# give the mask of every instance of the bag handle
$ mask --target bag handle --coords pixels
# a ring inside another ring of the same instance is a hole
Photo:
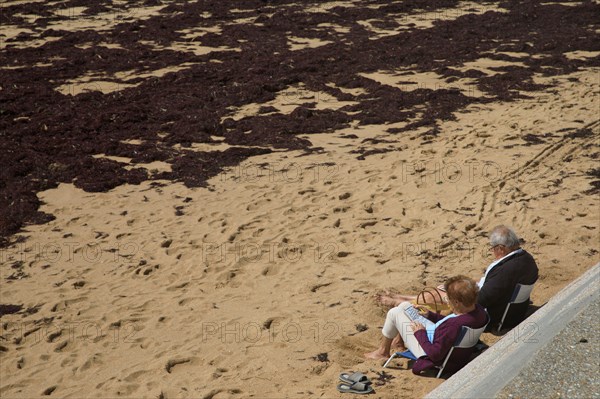
[[[445,304],[444,303],[444,302],[441,295],[437,289],[433,287],[425,286],[417,296],[417,304],[422,304],[426,305],[427,303],[425,299],[425,293],[429,293],[432,297],[434,302],[433,304],[435,308],[434,312],[438,313],[441,309],[441,305]],[[437,294],[437,295],[439,299],[439,303],[440,307],[438,309],[438,302],[434,293]],[[419,300],[421,297],[424,303],[420,303]]]

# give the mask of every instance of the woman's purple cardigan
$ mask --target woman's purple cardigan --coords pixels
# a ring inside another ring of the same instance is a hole
[[[417,359],[413,367],[413,373],[418,374],[422,371],[433,367],[442,365],[446,356],[460,334],[462,326],[466,326],[475,329],[483,327],[486,323],[488,319],[487,313],[481,305],[477,304],[475,309],[471,312],[447,319],[435,329],[434,339],[433,343],[429,341],[425,330],[418,330],[414,334],[427,356]],[[445,367],[444,373],[452,374],[464,367],[469,361],[474,349],[472,348],[455,348],[451,357]],[[444,318],[440,313],[428,312],[425,317],[435,323]]]

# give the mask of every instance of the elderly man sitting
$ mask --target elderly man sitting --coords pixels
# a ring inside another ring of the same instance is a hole
[[[532,256],[520,247],[520,240],[512,229],[503,225],[494,228],[489,235],[491,251],[496,259],[487,268],[483,277],[478,281],[479,291],[477,302],[487,309],[491,319],[488,329],[495,327],[500,321],[507,305],[517,284],[532,285],[538,280],[538,267]],[[517,325],[524,319],[527,311],[528,303],[513,305],[506,317],[503,326],[510,327]],[[385,305],[394,307],[405,301],[415,300],[417,296],[395,294],[378,295],[378,301]],[[446,296],[441,285],[437,289],[443,298]],[[428,302],[433,300],[430,294],[430,298],[425,298]]]

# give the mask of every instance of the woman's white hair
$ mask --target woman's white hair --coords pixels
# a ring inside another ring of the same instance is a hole
[[[511,249],[520,247],[520,239],[512,228],[504,225],[501,225],[494,227],[489,236],[491,246],[502,245]]]

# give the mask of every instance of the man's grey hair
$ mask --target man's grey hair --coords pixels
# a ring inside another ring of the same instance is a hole
[[[494,227],[489,236],[491,246],[501,245],[512,249],[520,247],[520,242],[519,238],[513,229],[504,225],[500,225],[495,227]]]

